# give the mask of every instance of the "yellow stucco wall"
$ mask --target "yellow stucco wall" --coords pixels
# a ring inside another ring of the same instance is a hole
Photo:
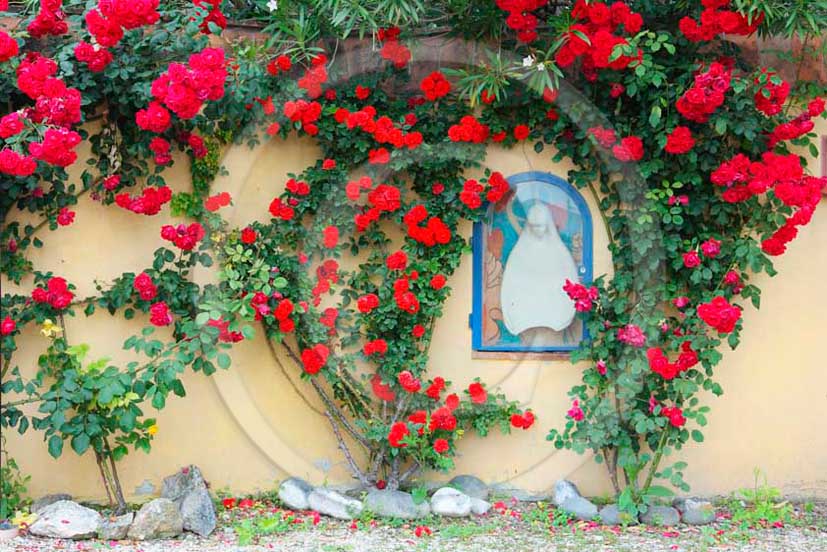
[[[682,453],[690,466],[686,477],[696,494],[719,495],[752,484],[753,468],[760,467],[772,483],[794,497],[827,497],[827,431],[823,430],[827,401],[827,385],[820,339],[827,324],[827,297],[820,286],[827,271],[827,215],[819,212],[777,264],[781,274],[773,280],[762,276],[757,283],[764,289],[762,311],[746,310],[744,339],[738,351],[726,352],[717,372],[726,394],[720,399],[712,399],[705,444],[691,446]],[[269,489],[287,475],[300,475],[314,482],[346,483],[347,472],[314,394],[286,360],[273,357],[260,338],[234,348],[232,369],[209,378],[194,373],[185,375],[186,399],[171,398],[166,409],[157,415],[160,429],[150,455],[132,452],[119,467],[128,494],[132,497],[159,489],[161,478],[187,463],[198,463],[215,489],[228,488],[237,493]],[[432,374],[446,376],[461,388],[477,375],[536,412],[540,419],[533,429],[508,436],[494,435],[483,440],[470,437],[461,442],[457,471],[473,473],[491,482],[504,482],[535,491],[547,490],[560,477],[570,477],[588,494],[607,494],[609,486],[603,470],[588,457],[556,452],[545,440],[546,429],[561,424],[568,405],[566,391],[578,381],[579,368],[566,361],[472,359],[467,319],[471,308],[471,258],[468,254],[450,282],[454,290],[437,325],[430,364]],[[155,217],[142,217],[83,198],[79,204],[75,224],[45,237],[46,247],[30,252],[36,267],[58,273],[78,285],[78,296],[94,294],[94,280],[109,281],[119,273],[150,265],[153,251],[161,244],[158,228],[169,220],[166,211]],[[298,173],[318,157],[312,141],[272,141],[251,151],[242,146],[228,149],[224,161],[230,175],[218,178],[214,189],[231,191],[236,205],[222,212],[236,226],[255,218],[266,219],[268,202],[281,190],[289,172]],[[102,490],[92,456],[78,457],[68,449],[59,462],[50,458],[39,434],[30,431],[24,438],[8,434],[8,449],[31,478],[30,494],[65,491],[82,498],[101,498]],[[126,362],[120,344],[144,324],[100,313],[67,320],[70,341],[90,343],[93,357],[107,356]],[[532,170],[548,171],[565,178],[568,166],[551,164],[548,152],[537,156],[530,146],[513,150],[490,149],[486,165],[507,175]],[[46,340],[31,327],[20,340],[17,364],[32,367]],[[595,216],[595,275],[611,270],[605,230]],[[168,181],[180,189],[189,185],[184,161],[174,167]],[[595,213],[593,199],[585,197]]]

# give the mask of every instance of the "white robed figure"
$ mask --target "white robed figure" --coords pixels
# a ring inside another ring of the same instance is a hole
[[[561,332],[567,329],[573,322],[576,312],[573,303],[563,289],[566,280],[578,281],[577,267],[570,251],[562,241],[549,207],[541,201],[535,201],[528,211],[525,222],[515,245],[508,256],[503,275],[501,290],[501,305],[504,324],[507,330],[528,345],[547,345],[550,338],[559,342]]]

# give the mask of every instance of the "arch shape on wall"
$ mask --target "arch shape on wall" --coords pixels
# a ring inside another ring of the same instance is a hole
[[[593,229],[591,213],[582,195],[567,181],[553,174],[530,170],[507,178],[511,189],[502,200],[489,206],[485,218],[474,224],[472,243],[473,249],[473,302],[470,323],[472,331],[472,348],[474,352],[509,353],[564,353],[577,349],[582,341],[588,337],[584,323],[577,318],[558,333],[542,327],[545,335],[536,332],[526,337],[533,328],[517,335],[511,334],[505,326],[503,309],[500,303],[501,288],[511,252],[523,233],[518,221],[521,217],[526,219],[526,205],[543,204],[550,215],[549,219],[559,239],[573,264],[567,261],[559,263],[553,262],[541,254],[540,262],[555,267],[555,276],[563,273],[575,276],[579,282],[588,285],[593,279]],[[561,273],[560,264],[570,267]]]

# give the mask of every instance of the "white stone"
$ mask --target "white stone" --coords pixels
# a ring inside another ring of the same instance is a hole
[[[38,514],[38,518],[29,529],[30,533],[37,536],[78,540],[91,538],[95,537],[102,523],[102,516],[94,510],[82,506],[72,501],[66,500],[60,500],[42,508]]]
[[[476,498],[471,497],[471,512],[476,515],[483,515],[487,513],[491,508],[491,504],[487,501]]]
[[[322,514],[339,519],[351,519],[360,516],[363,506],[360,501],[347,497],[333,490],[322,488],[316,488],[308,495],[308,503],[310,508],[317,511]]]
[[[308,496],[313,490],[313,486],[302,479],[295,477],[291,477],[280,484],[278,491],[278,496],[281,502],[290,509],[295,510],[305,510],[309,508]]]
[[[443,487],[435,492],[431,499],[431,508],[434,514],[451,517],[466,517],[471,513],[472,503],[472,499],[468,496],[456,489],[449,487]]]

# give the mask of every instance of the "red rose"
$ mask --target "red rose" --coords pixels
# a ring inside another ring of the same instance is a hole
[[[690,151],[695,144],[695,140],[692,136],[690,129],[684,126],[677,126],[667,137],[667,141],[665,147],[665,151],[672,154],[682,154]]]
[[[312,375],[317,374],[326,363],[330,352],[327,346],[323,344],[316,344],[310,348],[303,350],[301,356],[302,362],[305,372]]]
[[[439,438],[434,441],[433,447],[434,451],[438,454],[442,454],[448,451],[450,447],[448,441],[443,438]]]
[[[160,327],[170,325],[173,321],[173,317],[166,303],[162,301],[153,304],[150,308],[150,322],[154,325]]]
[[[407,265],[408,259],[406,254],[402,251],[397,251],[387,257],[386,262],[387,267],[391,270],[404,270]]]
[[[7,316],[0,323],[0,335],[5,336],[10,334],[15,331],[17,326],[15,321],[11,317]]]
[[[693,250],[683,254],[683,263],[686,268],[694,268],[700,265],[701,261],[699,256],[697,252]]]
[[[74,220],[75,216],[75,212],[71,211],[67,207],[62,207],[59,212],[57,216],[57,221],[58,225],[63,226],[67,226],[71,224]]]
[[[254,244],[257,238],[257,233],[254,229],[250,227],[245,227],[241,232],[241,236],[240,236],[242,243],[247,244]]]
[[[400,442],[410,434],[407,424],[404,422],[397,422],[392,425],[388,435],[388,441],[391,447],[396,448],[404,448],[408,445]]]
[[[485,389],[482,384],[476,382],[471,384],[468,389],[472,402],[476,404],[484,404],[487,400],[487,394]]]
[[[698,316],[711,327],[721,333],[729,333],[733,331],[737,322],[741,316],[741,309],[736,306],[732,305],[722,296],[718,296],[708,303],[699,304],[697,311]]]
[[[446,283],[446,276],[439,274],[432,277],[430,283],[431,287],[435,290],[441,289]]]
[[[514,138],[519,141],[528,138],[530,132],[530,128],[526,125],[522,124],[516,126],[513,131]]]
[[[330,225],[326,227],[323,232],[323,244],[325,248],[331,249],[335,248],[338,242],[339,238],[339,231],[338,227]]]
[[[413,327],[412,331],[412,335],[416,338],[420,338],[424,335],[426,330],[425,330],[424,326],[418,324]]]
[[[457,420],[448,406],[437,408],[432,414],[429,429],[432,431],[438,430],[453,431],[457,428]]]
[[[365,100],[370,96],[371,90],[369,87],[365,87],[361,85],[357,85],[355,89],[355,96],[360,100]]]
[[[700,248],[704,255],[709,258],[713,258],[717,257],[720,253],[721,249],[721,241],[717,240],[713,238],[709,238],[709,239],[701,244]]]
[[[19,46],[16,40],[11,37],[4,31],[0,28],[0,63],[5,62],[12,58],[17,56],[19,52]],[[0,10],[1,12],[6,10]]]
[[[366,314],[371,312],[375,308],[379,307],[379,300],[377,295],[371,293],[360,297],[357,301],[357,307],[360,312]]]
[[[615,158],[622,162],[639,161],[643,156],[644,152],[642,140],[638,137],[634,136],[630,136],[621,139],[620,143],[611,148]]]
[[[374,354],[384,355],[387,351],[387,342],[383,339],[378,339],[371,341],[367,342],[363,347],[363,353],[367,356]]]
[[[445,389],[445,382],[444,378],[440,377],[436,377],[432,382],[425,392],[428,397],[434,400],[439,400],[441,392]]]
[[[406,370],[399,373],[397,377],[398,382],[403,389],[409,393],[414,393],[418,392],[421,388],[421,383],[410,371]]]

